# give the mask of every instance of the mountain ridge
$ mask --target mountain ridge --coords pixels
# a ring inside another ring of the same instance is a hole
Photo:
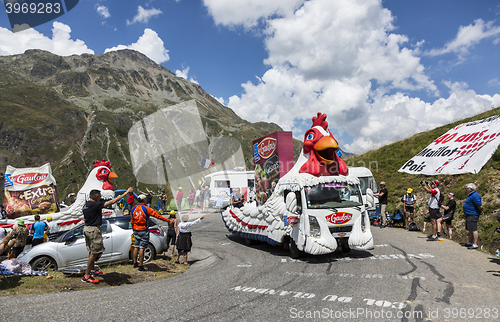
[[[195,99],[204,128],[208,140],[223,136],[236,138],[241,144],[247,168],[253,167],[251,145],[252,140],[281,129],[277,124],[263,122],[251,123],[240,118],[229,108],[222,105],[198,85],[176,76],[165,67],[154,62],[146,56],[136,51],[126,49],[97,55],[83,54],[62,57],[43,50],[28,50],[23,54],[0,57],[0,110],[3,116],[0,122],[0,172],[9,164],[15,167],[31,167],[50,162],[57,181],[60,196],[77,191],[91,169],[94,160],[109,159],[119,177],[118,182],[120,187],[132,186],[144,189],[144,185],[139,185],[134,177],[128,148],[127,133],[133,124],[160,109]],[[299,153],[299,143],[295,142],[295,154]]]

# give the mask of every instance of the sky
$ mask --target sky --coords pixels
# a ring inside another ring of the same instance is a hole
[[[179,76],[198,84],[207,92],[244,119],[253,122],[261,121],[274,122],[301,140],[305,131],[311,126],[311,118],[318,112],[326,113],[330,129],[344,151],[361,153],[500,106],[500,2],[496,0],[418,0],[173,0],[81,0],[72,10],[57,18],[34,28],[13,33],[5,11],[0,10],[0,55],[15,55],[34,48],[43,49],[64,56],[84,53],[99,54],[128,47],[139,51]]]

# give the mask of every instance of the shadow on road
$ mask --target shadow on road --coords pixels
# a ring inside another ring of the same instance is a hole
[[[317,264],[328,263],[342,260],[347,257],[358,258],[367,258],[374,255],[368,251],[352,249],[350,252],[342,252],[340,245],[335,252],[323,255],[314,255],[303,253],[301,253],[300,261],[301,261],[313,264]],[[289,257],[290,255],[289,251],[283,248],[283,246],[273,246],[265,242],[253,240],[250,241],[237,234],[225,235],[229,240],[247,247],[267,252],[277,257]]]

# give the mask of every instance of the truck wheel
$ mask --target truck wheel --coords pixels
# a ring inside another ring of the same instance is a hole
[[[289,238],[289,243],[288,247],[290,252],[290,257],[293,259],[298,259],[300,256],[300,252],[293,238]]]

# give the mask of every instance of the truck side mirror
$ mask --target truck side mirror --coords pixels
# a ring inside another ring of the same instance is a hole
[[[294,192],[289,192],[286,196],[286,209],[290,212],[295,214],[297,210],[297,200]]]
[[[375,207],[375,199],[373,191],[369,188],[367,188],[366,191],[366,202],[369,208]]]

